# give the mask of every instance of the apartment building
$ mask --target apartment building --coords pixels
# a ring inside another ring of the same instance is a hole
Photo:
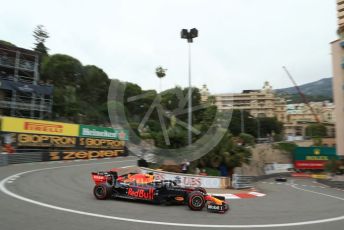
[[[34,51],[12,46],[0,44],[0,115],[44,119],[50,118],[52,107],[52,100],[53,86],[44,83],[40,81],[39,72],[39,53]]]
[[[333,90],[334,102],[336,106],[335,108],[336,126],[336,140],[337,154],[343,158],[344,158],[344,0],[337,0],[337,18],[338,28],[337,33],[338,31],[339,38],[331,43],[332,60],[333,78]]]
[[[261,90],[243,90],[242,93],[232,93],[220,94],[214,95],[215,99],[215,103],[219,111],[229,110],[231,109],[248,111],[252,116],[257,117],[276,117],[279,121],[284,122],[286,118],[285,114],[286,110],[286,103],[285,99],[277,97],[269,83],[270,82],[265,82]]]

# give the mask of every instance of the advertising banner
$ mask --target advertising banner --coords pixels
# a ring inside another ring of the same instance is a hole
[[[12,140],[14,140],[13,144],[17,146],[18,147],[36,147],[55,148],[76,148],[77,146],[77,137],[65,136],[44,135],[36,134],[16,133],[12,133]]]
[[[26,93],[35,93],[47,95],[51,95],[53,92],[53,86],[49,85],[42,85],[26,84],[22,82],[18,82],[14,81],[1,79],[0,82],[0,88],[3,89],[18,91]]]
[[[324,160],[337,159],[338,157],[336,154],[336,149],[332,147],[297,147],[294,152],[294,160],[319,160],[323,161]]]
[[[176,181],[178,185],[185,186],[194,187],[215,188],[228,188],[230,184],[230,178],[226,177],[221,177],[203,176],[187,174],[184,174],[168,172],[152,170],[147,168],[141,168],[142,173],[150,173],[152,172],[157,180],[174,180]]]
[[[119,140],[128,140],[128,130],[118,129],[109,128],[101,127],[86,125],[80,125],[79,130],[79,136],[82,137],[86,137],[101,138]]]
[[[6,132],[26,133],[41,134],[55,135],[72,136],[78,136],[79,132],[79,125],[57,122],[45,121],[41,120],[27,119],[11,117],[1,117],[1,131]]]
[[[122,156],[126,155],[124,150],[79,150],[75,151],[54,151],[48,152],[50,153],[45,155],[46,159],[43,160],[47,161],[70,160],[83,159],[89,159],[117,157],[118,156]]]
[[[17,147],[25,147],[29,148],[33,147],[46,148],[65,148],[86,149],[124,149],[125,145],[125,141],[114,140],[110,139],[83,138],[67,136],[43,135],[38,134],[20,133],[6,133],[6,136],[10,135],[12,141],[11,144]]]
[[[294,162],[295,168],[300,169],[324,169],[325,164],[329,160],[333,160],[338,159],[335,148],[329,147],[297,147],[294,152]]]
[[[313,161],[307,160],[305,161],[295,161],[294,166],[295,164],[295,168],[300,169],[324,169],[324,165],[325,165],[327,161],[318,161],[320,160]]]
[[[273,163],[271,164],[267,164],[264,166],[264,170],[266,175],[278,173],[282,173],[289,172],[294,166],[291,164],[283,164]]]

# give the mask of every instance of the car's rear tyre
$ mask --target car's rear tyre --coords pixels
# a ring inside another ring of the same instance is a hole
[[[203,193],[199,191],[194,191],[190,193],[188,197],[188,206],[191,210],[196,211],[201,211],[203,208],[205,204],[205,199]]]
[[[100,184],[95,186],[93,192],[95,197],[100,200],[104,200],[110,198],[111,196],[111,187],[110,187],[105,184]]]

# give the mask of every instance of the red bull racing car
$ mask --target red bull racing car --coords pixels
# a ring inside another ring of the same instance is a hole
[[[205,189],[201,187],[184,187],[177,185],[176,181],[168,180],[156,180],[153,174],[131,173],[119,176],[115,169],[104,172],[92,172],[92,178],[95,183],[93,191],[94,195],[97,199],[102,200],[113,198],[117,198],[146,201],[158,204],[166,203],[169,204],[187,204],[190,209],[196,211],[201,211],[205,206],[209,212],[224,213],[230,208],[224,197],[208,195]]]

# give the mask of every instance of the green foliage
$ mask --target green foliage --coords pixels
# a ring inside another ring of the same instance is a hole
[[[15,47],[17,46],[12,43],[7,41],[1,40],[0,39],[0,44],[3,45]]]
[[[48,49],[44,44],[47,38],[49,38],[49,34],[48,33],[44,27],[43,25],[37,25],[33,32],[33,36],[36,42],[35,45],[37,46],[33,49],[38,52],[39,52],[44,55],[48,55]]]
[[[104,71],[96,66],[90,65],[84,66],[76,59],[70,56],[61,54],[57,54],[44,57],[41,67],[41,76],[42,80],[52,83],[54,86],[53,119],[71,121],[79,123],[108,125],[109,123],[107,108],[107,97],[110,80]]]
[[[312,124],[306,127],[306,136],[308,136],[314,138],[319,138],[326,137],[327,135],[327,129],[325,125],[321,124]]]
[[[341,166],[342,162],[339,160],[332,160],[334,159],[327,161],[327,163],[325,165],[325,171],[332,173],[336,173],[341,171]]]
[[[206,174],[209,176],[220,176],[220,171],[216,169],[208,167],[207,167],[204,169]]]
[[[273,118],[265,117],[263,118],[258,118],[260,123],[260,137],[264,137],[271,136],[274,134],[281,134],[283,130],[283,123],[278,121],[277,118]]]
[[[287,153],[288,153],[292,154],[296,148],[298,146],[293,142],[278,142],[280,143],[276,143],[273,147],[277,149],[279,149]]]
[[[260,137],[264,137],[271,136],[274,134],[281,134],[283,129],[283,123],[278,121],[276,118],[271,118],[267,117],[261,118],[255,118],[251,116],[248,112],[243,110],[241,116],[241,111],[239,110],[233,110],[232,116],[230,124],[228,128],[230,132],[231,133],[236,136],[238,136],[241,132],[241,124],[243,121],[244,125],[244,129],[245,133],[249,134],[255,137],[259,137],[258,132],[260,133]]]
[[[82,66],[80,62],[76,59],[70,56],[62,54],[56,54],[48,57],[44,59],[41,68],[41,79],[45,81],[51,82],[56,87],[63,87],[67,85],[73,85],[76,87],[80,87],[80,83],[82,72]]]
[[[252,154],[250,149],[246,147],[237,145],[231,135],[227,131],[219,143],[214,149],[204,156],[199,160],[199,164],[208,167],[214,168],[218,168],[222,164],[228,167],[229,170],[240,166],[244,163],[249,163]]]
[[[255,144],[255,140],[254,136],[250,135],[251,134],[241,133],[239,136],[239,137],[243,142],[244,147],[245,145],[248,146],[254,146]]]
[[[156,68],[156,74],[158,78],[162,78],[166,76],[166,69],[164,69],[160,66]]]

